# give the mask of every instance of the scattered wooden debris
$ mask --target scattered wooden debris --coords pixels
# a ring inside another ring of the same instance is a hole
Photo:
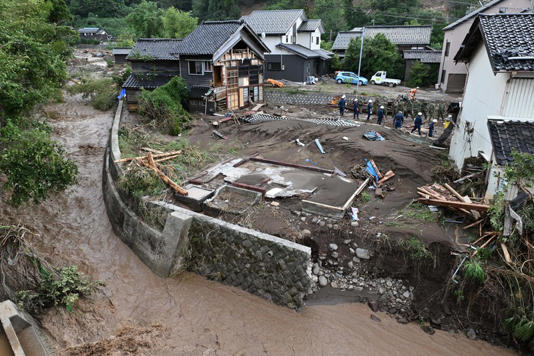
[[[464,203],[466,202],[452,201],[435,199],[419,198],[418,201],[424,204],[429,205],[434,205],[447,207],[467,209],[472,210],[483,211],[487,211],[491,206],[484,204]]]
[[[153,170],[163,181],[179,194],[187,196],[188,194],[187,190],[184,189],[178,185],[173,181],[158,168],[153,158],[152,153],[148,152],[147,157],[146,155],[147,160],[139,159],[140,164],[148,168]]]
[[[174,151],[153,155],[153,159],[158,159],[170,156],[176,156],[181,154],[183,150],[177,150],[179,151]],[[141,160],[149,158],[145,155],[146,156],[142,156],[127,158],[116,160],[115,163],[121,163],[128,162],[136,160]]]
[[[212,133],[216,136],[220,138],[225,140],[227,139],[223,134],[216,130],[213,130]]]
[[[394,177],[395,175],[396,174],[392,171],[390,170],[378,181],[378,185],[381,186],[387,181]]]

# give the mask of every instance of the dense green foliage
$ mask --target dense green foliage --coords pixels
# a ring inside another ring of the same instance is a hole
[[[0,172],[6,177],[1,187],[10,194],[11,202],[16,205],[29,200],[39,202],[56,192],[63,190],[75,182],[77,170],[73,162],[65,158],[65,152],[58,144],[51,140],[49,131],[45,125],[36,123],[28,117],[37,104],[43,104],[52,98],[60,98],[60,88],[66,78],[65,58],[71,54],[69,45],[77,41],[77,34],[68,27],[57,25],[71,18],[62,0],[45,1],[39,0],[3,0],[0,5]]]
[[[413,64],[410,70],[410,75],[409,80],[406,81],[406,85],[412,87],[427,87],[432,85],[437,82],[437,78],[439,69],[439,64],[426,64],[418,61]]]
[[[152,91],[143,90],[141,96],[139,103],[139,110],[141,115],[147,120],[153,122],[159,127],[167,133],[171,135],[177,135],[183,131],[187,126],[192,117],[188,113],[183,106],[187,102],[188,94],[188,90],[185,81],[180,77],[174,77],[166,84]]]
[[[76,266],[65,267],[57,271],[49,271],[40,265],[39,266],[41,277],[39,289],[34,291],[28,290],[18,291],[15,296],[15,300],[19,307],[34,314],[38,314],[45,309],[55,306],[64,306],[68,312],[72,311],[75,303],[81,297],[90,296],[101,283],[95,282],[91,282],[78,270]]]
[[[390,42],[384,35],[380,34],[371,39],[365,37],[364,42],[362,61],[361,74],[369,78],[378,70],[383,70],[388,72],[388,77],[393,78],[402,78],[404,70],[404,63],[395,45]],[[352,71],[358,73],[358,67],[361,41],[358,39],[353,39],[350,43],[344,59],[342,63],[342,69]]]
[[[162,18],[164,33],[165,37],[170,38],[175,38],[182,39],[190,33],[197,27],[198,19],[192,16],[187,12],[182,11],[177,9],[173,7],[166,10]]]
[[[105,111],[112,108],[116,100],[119,90],[112,78],[108,78],[94,80],[82,79],[82,82],[74,85],[68,88],[68,92],[72,94],[77,94],[82,93],[82,98],[89,98],[93,107],[98,110]]]

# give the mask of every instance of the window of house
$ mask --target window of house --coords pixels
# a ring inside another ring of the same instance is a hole
[[[204,72],[212,72],[213,70],[212,62],[210,61],[205,61],[204,64]]]
[[[203,73],[203,62],[201,61],[189,61],[189,74],[192,75],[202,75]]]
[[[446,71],[444,70],[442,70],[441,77],[441,83],[444,83],[446,74]]]
[[[449,55],[450,47],[450,43],[448,40],[446,43],[445,52],[445,56],[448,56]]]
[[[288,43],[289,43],[289,37],[287,34],[285,37],[285,42]]]
[[[316,44],[319,45],[320,39],[320,37],[316,37]]]
[[[268,70],[273,71],[281,71],[281,62],[272,62],[268,63]]]

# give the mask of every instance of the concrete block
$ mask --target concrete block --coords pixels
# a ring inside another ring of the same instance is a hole
[[[170,214],[169,213],[162,236],[167,240],[168,246],[175,245],[174,250],[175,251],[174,256],[171,261],[171,267],[169,273],[170,276],[174,276],[182,272],[187,269],[187,262],[189,259],[189,240],[190,242],[189,231],[194,217],[186,213],[174,212]]]
[[[198,212],[202,210],[202,205],[205,200],[213,196],[215,190],[210,190],[201,188],[197,186],[191,184],[184,187],[188,192],[187,196],[176,194],[175,197],[177,200],[191,209]]]
[[[258,192],[227,185],[218,188],[213,197],[205,201],[206,210],[210,211],[217,214],[224,213],[238,215],[242,215],[249,209],[256,204],[262,199],[262,194]]]

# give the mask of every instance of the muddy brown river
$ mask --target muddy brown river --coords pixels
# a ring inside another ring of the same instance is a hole
[[[163,279],[154,275],[112,231],[104,206],[101,187],[102,161],[113,113],[96,111],[82,103],[80,98],[66,97],[66,103],[50,105],[47,110],[56,112],[61,119],[52,122],[54,136],[61,142],[78,165],[80,171],[78,184],[40,205],[14,209],[3,204],[0,210],[3,218],[14,223],[21,222],[41,232],[42,236],[32,242],[56,265],[76,264],[92,278],[105,282],[105,287],[96,295],[79,303],[77,309],[71,315],[60,309],[51,310],[42,318],[43,326],[60,352],[70,346],[103,340],[111,348],[95,355],[128,348],[133,354],[148,355],[332,355],[379,354],[393,355],[466,354],[502,355],[513,352],[481,342],[468,340],[464,335],[438,331],[432,336],[423,332],[417,324],[401,325],[385,314],[377,313],[382,322],[370,320],[371,312],[367,306],[360,304],[317,305],[306,307],[299,313],[276,305],[237,289],[206,280],[194,274],[186,273],[176,279]],[[162,331],[151,336],[148,344],[136,343],[135,336],[121,344],[108,338],[122,328],[127,327],[151,329],[160,325]]]

